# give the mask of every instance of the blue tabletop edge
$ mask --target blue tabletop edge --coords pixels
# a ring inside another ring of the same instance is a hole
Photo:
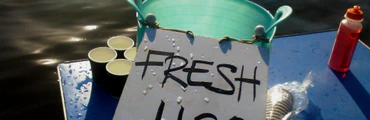
[[[331,48],[336,31],[328,31],[326,32],[318,33],[304,34],[300,34],[291,36],[287,36],[279,37],[274,40],[273,45],[278,43],[276,42],[283,42],[288,40],[289,39],[293,39],[297,37],[303,37],[313,35],[317,36],[317,35],[325,38],[330,40],[320,44],[330,44],[330,46],[325,46],[330,48],[325,48],[326,52],[328,52],[327,49]],[[61,91],[62,102],[63,106],[64,116],[66,120],[71,117],[68,117],[68,112],[66,103],[65,99],[67,99],[64,92],[63,85],[62,81],[63,82],[60,69],[62,65],[71,64],[81,62],[86,62],[88,65],[88,61],[86,59],[82,60],[67,61],[59,64],[57,68],[59,83]],[[339,113],[354,113],[355,116],[352,115],[352,119],[360,120],[365,119],[363,120],[369,119],[369,115],[365,115],[370,111],[366,111],[370,109],[366,107],[365,108],[361,108],[361,106],[357,106],[352,109],[345,110],[348,108],[344,107],[341,107],[346,109],[342,110],[339,111],[343,111]],[[370,50],[368,46],[366,45],[361,41],[360,40],[358,44],[362,44],[361,45],[357,45],[356,52],[354,56],[354,62],[358,61],[362,62],[369,58],[370,53],[369,50]],[[329,69],[324,69],[320,71],[325,71],[326,73],[322,75],[324,75],[333,82],[335,82],[336,86],[331,87],[335,87],[339,86],[339,88],[343,89],[347,89],[346,86],[340,86],[342,84],[337,84],[341,82],[342,81],[336,81],[334,80],[339,78],[334,77],[335,73],[331,73]],[[305,116],[302,117],[306,117],[302,119],[348,119],[349,116],[316,116],[311,114],[311,115]],[[292,79],[290,80],[278,80],[280,76],[276,77],[277,76],[273,77],[274,74],[271,74],[270,71],[271,69],[269,67],[269,87],[270,87],[275,84],[280,83],[292,81]],[[341,95],[343,96],[339,96],[340,99],[349,100],[353,102],[346,101],[347,105],[355,105],[357,104],[348,92],[344,92],[346,93],[333,93],[334,95]],[[356,64],[352,64],[351,67],[351,71],[353,67],[354,68],[354,72],[370,70],[365,66],[367,65],[363,66]],[[370,90],[370,86],[366,86],[366,85],[370,84],[368,81],[360,80],[358,81],[361,85],[365,85],[363,89],[365,94],[367,93],[368,94]],[[317,111],[315,110],[321,111],[321,109],[316,105],[314,104],[310,106],[309,105],[308,112]],[[303,70],[302,74],[298,77],[295,77],[295,79],[302,79],[307,72],[314,69],[320,69],[318,68],[313,67],[309,70]],[[279,50],[279,49],[283,51],[289,49],[282,49],[278,47],[273,47],[272,51],[273,51],[270,55],[271,57],[273,54],[277,55],[274,51],[274,48]],[[365,54],[364,58],[366,59],[364,60],[358,60],[359,55],[357,54]],[[74,119],[85,119],[84,115],[77,117],[72,117],[73,120]],[[315,95],[313,96],[316,96],[320,94],[318,93],[313,93],[309,91],[309,96]],[[272,67],[272,72],[276,72],[279,70],[273,68],[275,66],[270,66]],[[284,58],[280,56],[275,57],[279,59],[284,61]],[[361,76],[357,74],[359,73],[352,73],[353,76]],[[330,36],[331,37],[326,37],[321,35],[326,34]],[[339,97],[337,96],[333,96],[329,94],[330,96],[334,98],[338,98]],[[289,65],[285,66],[285,67],[289,67],[291,63],[284,63]],[[318,100],[314,98],[311,99],[317,102]],[[280,79],[283,78],[284,75],[281,75]],[[360,77],[360,79],[365,77],[366,78],[366,74],[364,77]],[[273,61],[273,56],[272,59],[270,62]],[[298,68],[294,66],[293,66],[293,68]],[[323,93],[325,97],[327,95]],[[342,98],[344,97],[349,97],[347,98]],[[361,68],[361,67],[365,67],[366,68]],[[295,46],[297,45],[293,45],[291,46]],[[305,65],[309,65],[311,64],[307,64]],[[310,102],[312,102],[311,100],[310,98]],[[327,113],[325,114],[329,114],[331,113]],[[367,100],[368,98],[364,99]],[[323,65],[323,63],[320,64]],[[360,49],[362,50],[357,50]],[[325,59],[327,58],[322,58]],[[328,86],[323,86],[326,87]],[[366,113],[361,113],[364,112]]]

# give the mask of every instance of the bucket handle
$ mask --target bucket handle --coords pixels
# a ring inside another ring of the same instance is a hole
[[[139,7],[136,5],[134,0],[127,0],[127,2],[128,2],[130,6],[132,6],[134,10],[138,13],[138,17],[143,21],[145,21],[145,18],[143,14],[139,8],[141,5],[143,1],[142,0],[138,0],[138,3]]]
[[[291,15],[293,10],[292,9],[290,6],[285,5],[280,7],[279,7],[276,12],[273,20],[274,22],[264,33],[264,35],[266,35],[276,26],[286,19]],[[218,42],[220,43],[224,41],[236,41],[242,43],[252,44],[256,42],[261,42],[267,43],[272,42],[268,39],[264,37],[259,37],[255,35],[254,35],[252,40],[244,40],[228,37],[230,36],[225,36]]]
[[[279,7],[276,12],[274,17],[274,21],[275,21],[265,32],[265,34],[269,33],[273,28],[289,17],[292,13],[292,8],[289,6],[286,5]]]

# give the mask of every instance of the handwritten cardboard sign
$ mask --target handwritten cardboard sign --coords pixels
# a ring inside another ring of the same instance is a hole
[[[115,113],[114,120],[199,120],[203,119],[226,120],[261,120],[265,119],[265,110],[266,94],[268,82],[268,49],[256,46],[234,42],[224,42],[220,44],[217,39],[196,36],[192,38],[182,33],[152,29],[147,29],[139,48],[135,59],[135,63],[128,78],[123,92]]]

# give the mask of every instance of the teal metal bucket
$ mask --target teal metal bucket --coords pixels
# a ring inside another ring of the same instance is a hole
[[[252,39],[252,37],[255,33],[255,27],[260,24],[266,28],[264,35],[271,42],[276,30],[275,26],[290,16],[292,9],[288,6],[283,6],[278,9],[274,16],[269,13],[266,9],[252,2],[244,0],[144,0],[146,1],[138,0],[138,4],[135,4],[134,0],[127,0],[130,5],[137,11],[138,26],[137,37],[137,47],[140,44],[146,28],[148,28],[138,21],[145,21],[145,15],[152,12],[156,17],[156,21],[159,22],[161,27],[192,31],[195,35],[220,39],[226,36],[238,39]],[[264,44],[260,42],[253,44],[269,48],[270,44]]]

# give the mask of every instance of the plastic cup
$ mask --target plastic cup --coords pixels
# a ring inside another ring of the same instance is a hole
[[[117,53],[117,58],[125,58],[124,55],[124,51],[133,47],[135,43],[134,42],[132,39],[126,36],[115,36],[108,39],[107,44],[110,48],[114,49]]]
[[[108,80],[110,84],[110,85],[109,89],[113,97],[118,98],[120,98],[121,95],[125,85],[127,79],[131,69],[133,63],[130,61],[126,59],[117,59],[110,62],[106,65],[106,69],[108,73]]]
[[[107,63],[113,60],[117,57],[117,55],[116,51],[110,48],[106,47],[98,47],[89,51],[88,56],[88,58],[90,63],[92,74],[92,81],[98,85],[104,85],[102,86],[108,85],[108,82],[106,82],[107,74],[105,67]]]
[[[124,55],[126,59],[132,61],[130,62],[134,62],[134,60],[136,56],[136,52],[137,48],[135,47],[133,47],[129,49],[124,52]]]

